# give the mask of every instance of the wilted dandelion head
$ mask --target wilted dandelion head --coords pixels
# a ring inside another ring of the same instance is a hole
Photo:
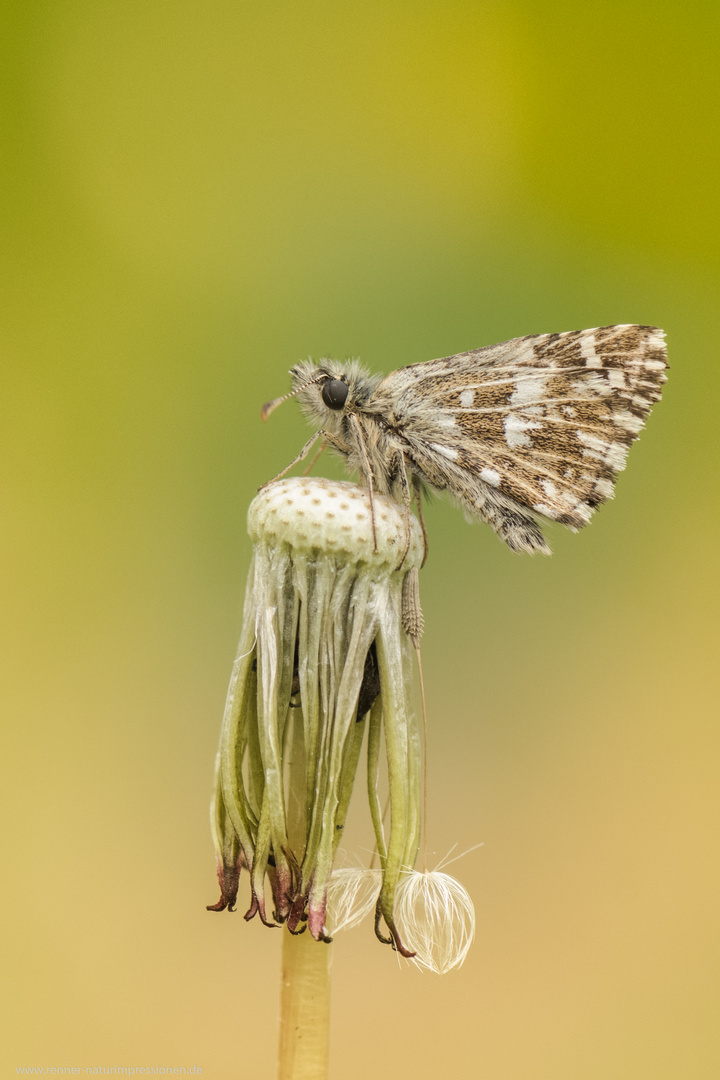
[[[366,727],[370,808],[382,872],[377,908],[394,946],[407,955],[394,919],[395,897],[402,869],[414,866],[420,835],[420,737],[412,704],[411,642],[403,624],[403,593],[408,574],[419,567],[424,549],[419,523],[389,498],[374,495],[375,538],[368,492],[352,484],[313,479],[288,479],[266,486],[251,504],[247,523],[254,547],[247,587],[243,630],[228,694],[218,759],[213,821],[221,897],[214,910],[235,907],[241,868],[249,870],[251,900],[246,919],[257,915],[269,925],[284,923],[295,934],[307,925],[315,938],[325,939],[329,889],[336,899],[340,886],[331,886],[333,859],[345,822]],[[381,746],[384,751],[390,790],[390,825],[385,833],[377,790]],[[349,877],[344,882],[356,898],[337,907],[346,923],[366,885]],[[266,883],[274,899],[272,916],[266,910]]]

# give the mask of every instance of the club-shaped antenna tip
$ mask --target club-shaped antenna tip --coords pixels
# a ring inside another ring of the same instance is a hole
[[[267,421],[270,414],[274,409],[284,398],[277,398],[265,403],[260,410],[260,416],[263,421]]]

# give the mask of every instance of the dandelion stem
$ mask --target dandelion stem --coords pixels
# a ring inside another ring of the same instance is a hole
[[[330,997],[330,979],[329,975],[330,947],[325,943],[316,941],[307,930],[298,936],[283,931],[280,1018],[279,1065],[278,1080],[326,1080],[328,1069]]]
[[[428,733],[426,702],[419,641],[414,638],[413,643],[415,649],[418,668],[421,696],[422,712],[422,800],[423,804],[422,835],[423,843],[422,847],[424,872],[428,872],[428,753],[427,749]]]
[[[284,928],[282,935],[282,958],[280,1003],[279,1080],[326,1080],[328,1069],[330,996],[330,979],[329,975],[330,945],[315,940],[306,927],[301,934],[293,934]],[[292,732],[289,738],[288,771],[290,783],[290,795],[288,799],[288,826],[290,843],[298,850],[307,827],[304,788],[305,757],[304,730],[300,709],[292,717]]]

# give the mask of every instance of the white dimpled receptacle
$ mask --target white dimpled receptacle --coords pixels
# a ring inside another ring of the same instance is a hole
[[[374,544],[369,491],[351,483],[315,478],[289,478],[273,482],[262,489],[251,503],[248,513],[248,532],[253,541],[286,543],[298,551],[321,551],[356,561],[395,569],[403,556],[407,541],[407,515],[404,507],[388,497],[377,494],[373,495],[376,540],[377,550]],[[416,518],[410,514],[410,546],[402,567],[404,571],[421,564],[423,551],[422,531]]]

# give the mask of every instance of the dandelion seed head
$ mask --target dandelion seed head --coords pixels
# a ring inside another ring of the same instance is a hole
[[[251,504],[248,515],[248,531],[252,539],[285,543],[297,550],[323,549],[332,551],[336,557],[394,569],[402,556],[406,541],[407,518],[403,508],[387,497],[374,494],[377,551],[373,543],[372,517],[368,492],[350,483],[323,479],[287,478],[268,485],[260,491]],[[410,517],[411,544],[403,565],[405,570],[421,564],[423,553],[422,533],[416,518]]]

